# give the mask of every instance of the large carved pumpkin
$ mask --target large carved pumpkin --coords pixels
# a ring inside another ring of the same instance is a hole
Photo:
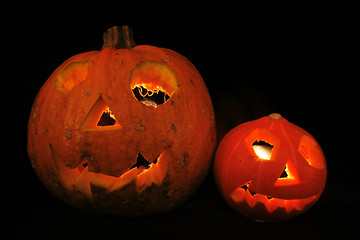
[[[149,46],[135,46],[130,29],[126,27],[119,28],[113,27],[104,34],[103,50],[83,53],[72,57],[59,66],[42,87],[33,105],[28,126],[28,151],[33,168],[47,188],[58,197],[71,205],[96,212],[125,215],[141,215],[167,211],[184,202],[199,187],[208,171],[215,145],[215,122],[212,104],[206,87],[200,75],[195,68],[186,58],[171,50]]]
[[[242,124],[230,131],[221,141],[216,153],[214,167],[214,176],[221,194],[231,207],[242,214],[256,220],[269,221],[279,221],[294,217],[306,211],[318,200],[324,189],[326,181],[327,171],[325,159],[320,146],[310,134],[301,128],[289,122],[278,114],[272,114],[260,119]]]

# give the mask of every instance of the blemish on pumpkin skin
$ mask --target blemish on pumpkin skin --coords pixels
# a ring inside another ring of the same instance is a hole
[[[141,124],[141,122],[137,123],[135,126],[135,130],[137,131],[144,132],[145,131],[145,127]]]
[[[166,195],[166,196],[170,198],[174,193],[176,191],[172,189],[168,191]]]
[[[65,133],[65,138],[70,139],[72,139],[72,131],[68,130],[64,129],[66,130],[63,130],[64,135]]]
[[[91,92],[89,90],[87,93],[86,91],[86,95],[88,98],[91,94]]]
[[[36,117],[36,115],[39,110],[39,107],[36,107],[34,111],[32,116],[34,120]]]
[[[175,134],[177,131],[177,129],[174,123],[172,124],[171,125],[171,129]]]
[[[190,156],[188,152],[184,152],[182,155],[182,159],[180,161],[180,166],[183,168],[185,168],[187,164],[187,161],[189,157]]]

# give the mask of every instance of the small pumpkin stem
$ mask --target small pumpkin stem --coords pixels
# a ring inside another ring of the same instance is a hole
[[[280,114],[276,113],[273,113],[269,115],[269,118],[273,120],[279,120],[282,116]]]
[[[103,34],[103,41],[104,41],[102,49],[106,48],[107,47],[112,47],[118,49],[131,49],[135,47],[136,45],[133,39],[133,33],[132,29],[128,26],[123,26],[121,27],[115,26],[113,27],[106,30],[108,31]]]

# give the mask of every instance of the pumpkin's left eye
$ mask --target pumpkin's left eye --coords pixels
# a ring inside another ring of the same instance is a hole
[[[68,93],[69,92],[75,87],[81,83],[86,80],[89,62],[88,60],[84,61],[75,61],[68,64],[57,76],[55,80],[55,83],[54,88],[58,91],[64,94]]]
[[[270,160],[272,152],[274,145],[273,145],[262,140],[256,140],[252,145],[253,148],[257,156],[261,159],[266,160]]]
[[[174,73],[164,64],[152,61],[149,60],[137,65],[133,70],[131,75],[130,82],[130,87],[136,100],[142,103],[147,106],[155,108],[162,104],[166,103],[171,97],[178,88]]]

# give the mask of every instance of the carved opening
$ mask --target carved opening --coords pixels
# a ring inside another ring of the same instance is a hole
[[[116,124],[116,120],[115,117],[112,112],[108,107],[102,114],[97,124],[97,126],[112,126]]]
[[[138,153],[137,157],[137,161],[134,165],[129,168],[131,169],[135,168],[142,169],[146,169],[150,168],[151,164],[157,164],[158,158],[160,157],[158,157],[152,162],[150,162],[139,153]]]
[[[130,87],[136,100],[140,102],[149,107],[155,108],[162,104],[166,103],[171,97],[178,87],[175,77],[174,73],[164,64],[149,60],[139,64],[133,69],[130,80]]]
[[[254,150],[256,154],[260,159],[269,160],[270,160],[271,156],[272,150],[274,147],[274,146],[262,140],[256,140],[252,145]]]
[[[116,119],[115,116],[103,99],[101,96],[99,98],[91,109],[86,117],[80,127],[81,130],[91,131],[96,130],[113,130],[120,129],[121,127],[119,123]]]
[[[279,178],[288,178],[289,175],[287,171],[287,165],[286,165],[282,173]]]
[[[160,90],[152,90],[154,91],[149,90],[142,86],[138,86],[132,89],[132,90],[136,99],[141,102],[145,105],[147,106],[151,106],[155,108],[159,105],[163,104],[170,99],[170,95]]]

